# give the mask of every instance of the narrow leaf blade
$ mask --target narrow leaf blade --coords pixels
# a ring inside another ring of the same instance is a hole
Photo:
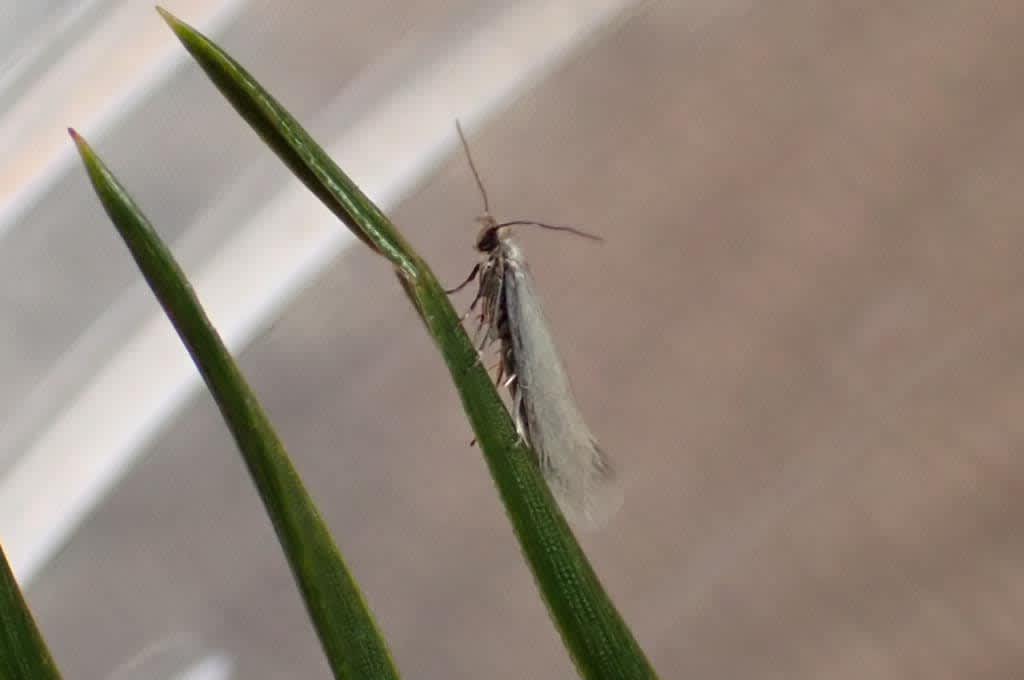
[[[179,265],[136,204],[85,141],[70,130],[97,194],[147,281],[188,350],[215,399],[241,453],[273,525],[336,679],[395,679],[399,677],[383,639],[357,585],[261,406],[207,317]]]
[[[162,8],[157,7],[158,12],[211,80],[235,109],[300,180],[365,243],[379,253],[383,254],[409,273],[414,270],[405,257],[408,247],[401,235],[393,228],[378,208],[338,167],[333,160],[287,111],[236,61],[206,37]]]
[[[0,678],[7,680],[59,680],[60,675],[30,612],[4,553],[0,547]]]

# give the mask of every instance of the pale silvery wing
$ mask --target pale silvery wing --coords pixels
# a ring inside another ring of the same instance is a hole
[[[531,444],[537,453],[542,473],[564,514],[576,525],[592,529],[602,525],[617,511],[622,501],[621,488],[608,456],[599,446],[579,411],[566,370],[556,347],[523,255],[517,245],[505,236],[499,246],[504,264],[503,291],[521,411],[520,416]]]

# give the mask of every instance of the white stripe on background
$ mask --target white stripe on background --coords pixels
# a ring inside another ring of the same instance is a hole
[[[97,137],[118,122],[119,116],[161,84],[177,68],[189,61],[190,57],[153,9],[153,3],[125,0],[108,11],[95,32],[79,44],[69,47],[68,53],[57,64],[46,70],[0,119],[0,149],[4,149],[4,163],[0,165],[0,236],[13,225],[78,159],[73,145],[69,144],[66,131],[69,121],[76,121],[79,129]],[[175,11],[205,33],[214,33],[233,19],[244,5],[244,0],[175,0]],[[111,59],[111,45],[117,45],[116,54],[128,57]]]

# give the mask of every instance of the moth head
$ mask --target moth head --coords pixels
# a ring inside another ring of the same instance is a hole
[[[493,251],[498,247],[499,241],[498,231],[503,225],[499,225],[491,215],[485,215],[477,218],[477,220],[481,225],[481,229],[476,240],[476,246],[477,250],[484,253],[488,253]]]

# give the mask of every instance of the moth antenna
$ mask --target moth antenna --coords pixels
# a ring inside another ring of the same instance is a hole
[[[495,228],[499,228],[511,226],[534,226],[557,231],[565,231],[591,240],[600,241],[604,240],[601,236],[593,234],[587,232],[573,227],[562,225],[554,225],[532,221],[525,221],[517,220],[502,223],[495,225]]]
[[[482,198],[484,206],[484,214],[490,217],[489,199],[480,175],[477,169],[470,151],[468,143],[458,119],[456,119],[456,127],[465,154]]]

